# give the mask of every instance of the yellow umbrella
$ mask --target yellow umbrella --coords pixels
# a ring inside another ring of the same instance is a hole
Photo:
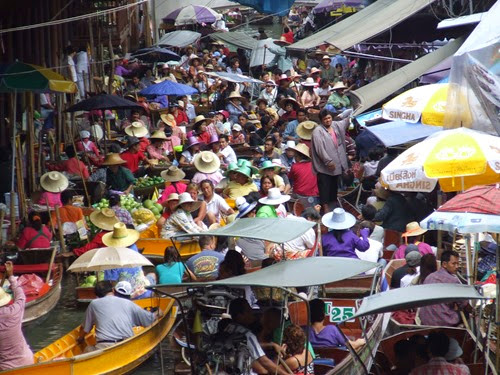
[[[477,185],[489,184],[500,182],[500,137],[494,136],[464,128],[449,130],[444,130],[431,135],[423,141],[409,148],[383,169],[381,175],[383,183],[389,186],[390,190],[403,191],[432,191],[439,180],[442,191],[461,191]]]

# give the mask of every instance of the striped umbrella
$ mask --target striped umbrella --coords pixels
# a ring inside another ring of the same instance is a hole
[[[163,18],[163,22],[168,23],[174,22],[175,26],[185,25],[192,24],[213,23],[221,18],[221,14],[220,14],[208,7],[199,5],[189,5],[184,7],[176,9],[169,14]]]

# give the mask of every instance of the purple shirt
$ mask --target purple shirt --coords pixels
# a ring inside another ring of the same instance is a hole
[[[338,242],[332,232],[328,232],[322,236],[323,255],[329,256],[342,257],[358,259],[354,249],[356,249],[363,252],[369,249],[370,245],[368,239],[369,230],[366,228],[360,231],[362,239],[350,230],[346,231],[342,236],[343,243]]]
[[[21,287],[17,283],[16,279],[12,275],[9,279],[11,289],[14,294],[14,303],[0,307],[0,371],[22,366],[33,364],[34,360],[33,354],[25,340],[21,329],[26,299],[25,295]]]
[[[453,309],[453,303],[444,304],[436,304],[420,308],[419,314],[422,324],[422,325],[439,326],[456,326],[460,321],[459,313]],[[441,268],[437,271],[432,273],[425,279],[424,284],[440,283],[461,284],[457,276],[451,274],[443,268]],[[468,304],[466,301],[458,302],[459,306],[463,307]]]
[[[345,346],[345,339],[339,330],[335,325],[327,325],[317,334],[314,329],[310,326],[309,333],[309,340],[310,344],[314,347],[334,347]]]
[[[115,67],[115,74],[119,76],[128,75],[132,73],[132,71],[127,69],[121,65],[119,65]]]

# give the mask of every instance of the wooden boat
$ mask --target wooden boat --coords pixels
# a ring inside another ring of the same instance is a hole
[[[83,344],[77,344],[80,330],[80,326],[36,353],[34,354],[35,365],[26,366],[3,372],[3,374],[10,374],[37,375],[42,374],[65,375],[118,374],[128,373],[137,367],[153,354],[153,350],[166,336],[172,328],[176,318],[177,309],[174,305],[174,300],[170,298],[153,298],[134,301],[138,306],[145,308],[153,308],[158,307],[165,313],[149,327],[138,327],[134,328],[135,335],[132,337],[106,349],[84,353],[86,345],[95,345],[95,331],[87,335]]]
[[[140,253],[153,262],[163,261],[164,253],[166,248],[170,246],[174,246],[173,241],[169,239],[159,238],[141,238],[135,243],[139,249],[143,249]],[[181,258],[185,260],[194,255],[198,254],[201,250],[199,246],[198,241],[175,241],[175,246],[179,252]]]
[[[376,272],[375,274],[361,275],[330,283],[325,284],[323,287],[323,292],[325,296],[333,297],[352,298],[360,298],[379,291],[380,272]]]

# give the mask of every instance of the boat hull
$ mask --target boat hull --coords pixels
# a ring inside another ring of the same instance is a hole
[[[165,249],[170,246],[173,246],[173,242],[169,239],[157,238],[141,238],[135,243],[139,249],[143,249],[142,254],[147,258],[153,262],[163,261]],[[192,256],[198,254],[201,250],[197,241],[190,241],[188,242],[176,242],[175,245],[178,250],[180,255],[182,259],[187,259]]]

